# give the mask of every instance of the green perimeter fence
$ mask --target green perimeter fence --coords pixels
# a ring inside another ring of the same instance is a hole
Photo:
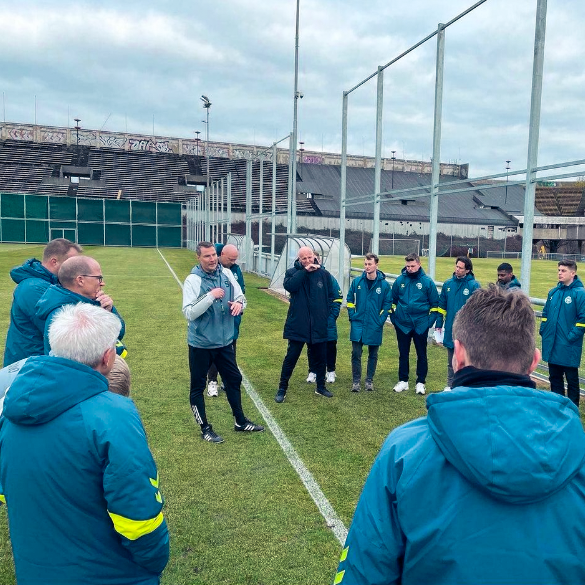
[[[46,243],[55,238],[63,237],[83,245],[149,247],[182,247],[182,204],[109,199],[96,199],[11,193],[0,193],[0,242],[23,243]]]

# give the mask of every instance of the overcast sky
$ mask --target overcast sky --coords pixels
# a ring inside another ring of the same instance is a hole
[[[7,122],[34,123],[36,113],[38,124],[65,126],[79,116],[83,128],[151,134],[155,135],[193,138],[195,129],[205,133],[204,112],[199,97],[203,93],[211,99],[210,132],[211,140],[267,145],[292,131],[294,74],[295,0],[232,0],[82,1],[0,0],[0,84]],[[513,169],[526,167],[536,0],[489,0],[447,29],[441,161],[470,163],[470,177],[503,171],[509,158]],[[475,3],[471,0],[301,0],[299,87],[305,97],[299,101],[299,138],[309,150],[341,152],[341,94],[413,45]],[[581,0],[548,0],[548,12],[539,165],[585,158],[583,139],[585,132],[585,2]],[[432,145],[436,37],[385,71],[383,155],[430,160]],[[375,155],[375,78],[349,96],[349,153]]]

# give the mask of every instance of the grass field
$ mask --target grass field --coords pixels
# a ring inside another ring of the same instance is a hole
[[[233,432],[233,420],[224,395],[207,401],[209,420],[226,441],[219,446],[203,442],[189,409],[186,324],[181,313],[181,290],[156,249],[86,248],[101,264],[108,292],[126,321],[128,360],[132,373],[132,395],[140,411],[159,470],[166,503],[165,512],[171,532],[171,560],[162,578],[165,585],[231,584],[238,585],[322,584],[332,582],[341,547],[271,432],[248,436]],[[351,381],[349,329],[345,309],[339,319],[337,382],[329,387],[336,394],[331,401],[314,395],[313,386],[306,383],[306,357],[302,357],[293,376],[284,405],[273,401],[286,346],[281,334],[288,306],[265,291],[267,280],[246,273],[248,305],[238,343],[238,363],[345,525],[349,526],[364,480],[383,440],[394,427],[425,414],[425,400],[411,391],[399,395],[391,391],[397,380],[397,349],[393,329],[387,328],[375,380],[376,392],[351,394]],[[8,324],[13,285],[8,275],[10,268],[33,256],[40,257],[42,247],[0,245],[0,353]],[[0,585],[15,584],[5,508],[0,509]],[[429,349],[428,391],[442,390],[446,379],[446,350],[433,345]],[[543,297],[556,281],[556,262],[534,262],[532,296]],[[194,263],[194,254],[185,250],[161,250],[182,282]],[[475,274],[483,285],[494,280],[498,260],[477,260]],[[449,278],[455,259],[438,259],[437,279]],[[247,416],[258,423],[263,419],[246,393],[242,398]],[[389,272],[398,272],[404,263],[401,258],[383,258],[381,268]]]

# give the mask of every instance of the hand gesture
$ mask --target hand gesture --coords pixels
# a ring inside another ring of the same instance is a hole
[[[240,315],[242,311],[242,305],[240,302],[236,301],[230,301],[229,300],[228,305],[230,309],[230,314],[235,317],[236,316]]]
[[[223,288],[219,287],[212,289],[210,292],[214,299],[220,299],[224,297],[225,296],[225,292]]]
[[[106,310],[111,312],[113,307],[113,301],[110,296],[106,294],[101,290],[97,294],[95,300],[99,302],[102,308]]]

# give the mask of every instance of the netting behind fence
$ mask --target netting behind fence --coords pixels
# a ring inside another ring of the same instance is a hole
[[[420,255],[420,239],[409,238],[411,239],[379,239],[379,255],[395,255],[404,256],[411,253],[415,253]],[[372,241],[370,241],[370,251],[372,248]]]

